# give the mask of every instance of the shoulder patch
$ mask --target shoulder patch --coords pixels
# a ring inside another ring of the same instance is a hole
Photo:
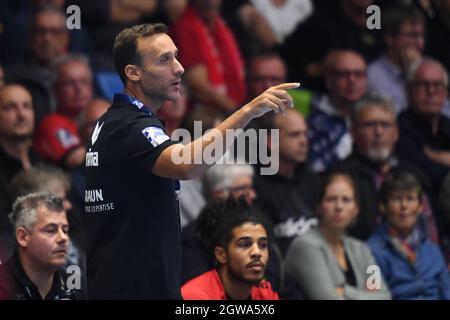
[[[146,127],[141,131],[142,133],[151,144],[155,147],[170,139],[164,132],[162,128],[158,127]]]

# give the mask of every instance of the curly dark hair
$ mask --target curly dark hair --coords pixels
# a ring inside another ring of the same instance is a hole
[[[236,199],[231,197],[225,201],[217,201],[209,205],[203,209],[198,219],[197,226],[197,231],[201,238],[212,252],[216,246],[227,248],[232,238],[232,230],[246,223],[252,223],[256,225],[262,225],[266,231],[268,230],[267,226],[268,226],[266,219],[262,216],[262,214],[248,204],[243,197]]]

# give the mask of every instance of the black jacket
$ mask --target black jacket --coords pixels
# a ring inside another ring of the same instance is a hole
[[[310,223],[316,223],[314,211],[318,201],[319,186],[320,186],[319,176],[314,173],[305,165],[301,165],[297,169],[293,178],[289,179],[279,175],[270,175],[262,176],[256,175],[254,178],[254,185],[257,195],[255,202],[267,217],[271,223],[273,228],[273,233],[278,243],[283,254],[287,251],[291,241],[297,236],[305,232],[309,227]]]
[[[10,260],[0,266],[0,300],[75,300],[79,297],[75,291],[67,289],[66,284],[67,284],[64,272],[60,271],[55,272],[53,283],[51,288],[45,299],[42,298],[37,288],[29,278],[25,272],[19,258],[17,251],[16,251]]]
[[[430,124],[423,116],[414,112],[411,105],[407,110],[401,113],[398,118],[398,122],[400,131],[400,136],[397,146],[399,155],[408,159],[425,173],[432,184],[433,191],[438,192],[447,174],[450,174],[450,167],[443,165],[432,160],[426,155],[423,149],[426,146],[436,151],[446,151],[450,150],[450,120],[441,115],[437,134],[433,134]]]

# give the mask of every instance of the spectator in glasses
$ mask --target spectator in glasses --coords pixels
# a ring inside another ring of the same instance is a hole
[[[427,174],[437,192],[445,177],[450,172],[450,120],[442,115],[442,109],[445,103],[448,93],[448,73],[440,62],[432,59],[424,59],[418,65],[411,69],[408,79],[408,91],[410,99],[410,108],[399,116],[400,137],[399,142],[399,153],[405,157],[407,157]]]
[[[42,6],[38,6],[32,17],[29,32],[29,56],[23,61],[13,66],[7,70],[7,76],[9,80],[22,83],[31,93],[34,101],[36,117],[35,122],[37,125],[44,116],[54,110],[55,106],[52,97],[51,89],[52,81],[52,72],[51,65],[54,59],[67,53],[69,44],[69,32],[66,26],[66,17],[62,9],[52,5],[48,4]]]
[[[313,110],[308,120],[310,148],[310,158],[313,170],[321,172],[326,170],[334,163],[345,158],[351,153],[352,147],[352,138],[349,130],[350,124],[350,117],[354,104],[367,92],[367,86],[366,63],[363,57],[359,54],[353,51],[345,50],[334,50],[329,53],[326,59],[325,66],[325,77],[327,90],[327,94],[323,95],[313,107]]]
[[[387,174],[393,170],[399,168],[407,169],[415,175],[423,187],[423,216],[426,220],[429,234],[437,242],[437,234],[431,200],[431,185],[425,174],[405,158],[399,156],[396,151],[396,146],[399,134],[394,105],[390,100],[379,94],[372,93],[365,96],[355,105],[352,115],[352,122],[351,131],[354,143],[352,152],[349,157],[333,166],[335,170],[343,171],[351,175],[362,198],[360,214],[356,223],[349,228],[349,233],[359,239],[365,240],[370,236],[381,221],[381,214],[379,208],[379,200],[377,196],[378,191]]]

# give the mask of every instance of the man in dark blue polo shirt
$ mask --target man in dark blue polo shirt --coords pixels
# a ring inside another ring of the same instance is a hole
[[[113,56],[116,68],[125,86],[125,93],[116,95],[112,106],[98,121],[93,132],[86,157],[86,179],[85,206],[88,238],[87,257],[88,294],[90,299],[181,299],[180,286],[181,259],[179,214],[177,204],[178,179],[191,179],[205,172],[210,166],[204,161],[195,161],[211,143],[220,141],[224,151],[234,142],[222,139],[226,130],[246,127],[249,121],[272,110],[284,113],[285,109],[293,106],[292,100],[285,90],[298,87],[298,83],[284,84],[269,89],[232,115],[212,131],[186,145],[171,141],[164,131],[162,123],[156,118],[155,113],[164,101],[178,99],[183,68],[177,59],[177,49],[167,33],[167,28],[161,24],[146,24],[126,29],[119,33],[114,43]],[[185,159],[177,164],[176,157]]]

